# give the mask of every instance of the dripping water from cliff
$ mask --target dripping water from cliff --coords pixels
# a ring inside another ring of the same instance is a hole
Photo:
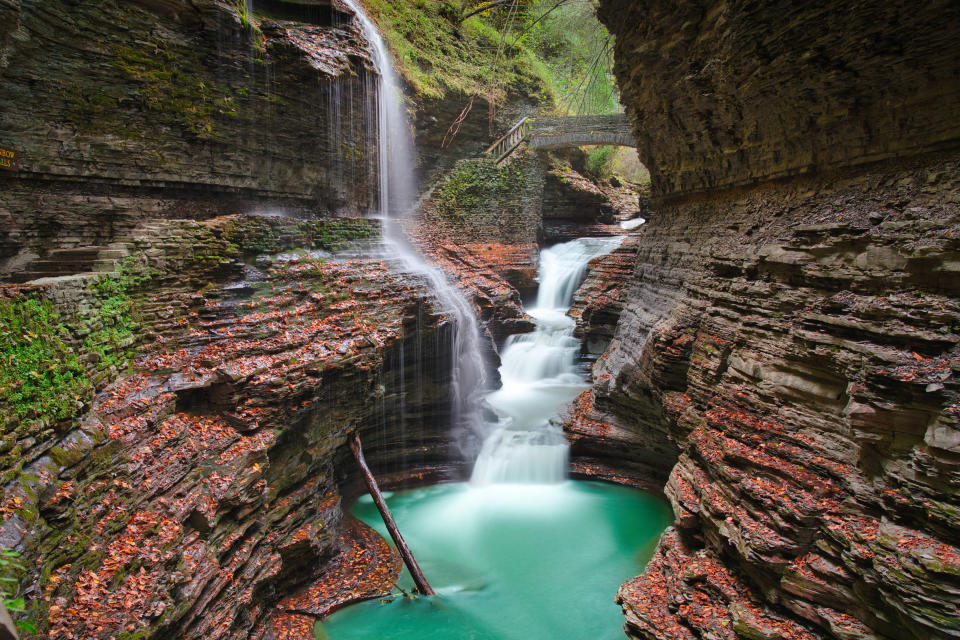
[[[538,278],[540,283],[536,305],[527,311],[537,324],[533,333],[509,336],[502,357],[501,388],[487,396],[487,401],[500,417],[484,445],[473,472],[472,483],[479,484],[514,482],[531,483],[559,483],[566,478],[569,448],[560,426],[552,421],[563,406],[589,387],[577,365],[580,344],[574,336],[575,322],[567,313],[590,260],[614,250],[624,239],[620,236],[604,238],[582,238],[545,249],[541,252]]]
[[[344,0],[345,4],[353,11],[372,49],[374,61],[379,76],[371,96],[375,103],[378,138],[378,207],[383,227],[383,238],[390,256],[400,260],[403,269],[427,280],[437,298],[443,314],[448,318],[452,335],[451,390],[451,416],[453,437],[466,459],[475,456],[481,441],[480,401],[485,382],[485,367],[481,349],[479,326],[472,307],[463,294],[450,284],[441,270],[425,262],[403,233],[400,220],[413,209],[416,203],[417,187],[411,125],[406,113],[401,87],[393,68],[392,61],[385,43],[376,27],[355,0]]]

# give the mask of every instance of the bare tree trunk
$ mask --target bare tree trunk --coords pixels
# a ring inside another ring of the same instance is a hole
[[[418,591],[422,594],[428,596],[436,595],[434,591],[427,581],[398,528],[378,486],[376,481],[365,461],[360,440],[358,433],[354,432],[349,439],[349,446],[363,474],[367,487],[406,566],[412,575]]]

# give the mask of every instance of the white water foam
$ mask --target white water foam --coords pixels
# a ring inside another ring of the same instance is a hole
[[[537,324],[533,333],[510,336],[507,341],[500,370],[502,387],[487,396],[487,401],[500,418],[484,445],[473,472],[471,482],[476,485],[496,483],[558,483],[566,478],[569,447],[560,427],[552,422],[561,408],[589,387],[576,365],[580,346],[574,335],[575,321],[567,315],[575,292],[580,285],[588,262],[617,248],[624,238],[618,236],[609,238],[582,238],[543,250],[540,257],[539,276],[540,284],[536,306],[527,312]]]

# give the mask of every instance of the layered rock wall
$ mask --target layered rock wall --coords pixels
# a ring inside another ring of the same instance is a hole
[[[922,4],[868,0],[841,8],[814,2],[693,1],[680,4],[655,0],[603,0],[600,15],[616,37],[616,71],[627,112],[632,117],[641,160],[650,170],[656,195],[696,192],[854,165],[955,146],[960,122],[956,58],[958,6],[948,0]]]
[[[956,630],[957,600],[952,587],[957,566],[958,393],[955,377],[958,366],[958,217],[955,197],[941,198],[940,189],[953,189],[954,162],[899,173],[895,178],[862,177],[754,191],[738,199],[659,208],[663,221],[648,228],[642,236],[638,272],[614,341],[596,367],[596,405],[616,416],[615,423],[682,451],[666,486],[682,534],[667,545],[676,560],[663,574],[681,570],[685,555],[704,545],[730,574],[777,610],[802,618],[808,637],[839,636],[844,625],[857,630],[855,637],[936,638]],[[671,637],[657,616],[674,619],[693,634],[739,624],[758,628],[767,623],[745,621],[737,609],[748,597],[710,596],[725,612],[703,619],[703,611],[649,597],[654,577],[648,577],[623,594],[633,632],[640,637]],[[674,577],[669,591],[686,602],[697,579]]]
[[[242,20],[234,4],[220,0],[117,3],[103,1],[80,3],[21,0],[0,5],[0,146],[17,151],[20,171],[0,171],[0,275],[18,269],[31,258],[55,248],[100,244],[152,217],[208,217],[225,213],[279,210],[293,212],[360,211],[371,204],[375,145],[374,89],[366,45],[358,31],[344,21],[340,26],[260,19],[256,25]]]
[[[151,268],[133,301],[137,356],[74,418],[39,436],[18,443],[19,459],[2,458],[16,467],[15,481],[4,487],[2,545],[19,549],[39,570],[25,578],[31,604],[28,619],[48,638],[110,638],[126,633],[147,637],[210,638],[277,637],[291,608],[319,617],[334,605],[387,590],[398,569],[385,546],[342,515],[341,491],[352,491],[353,462],[343,453],[346,434],[359,430],[376,473],[398,483],[412,480],[395,472],[442,473],[451,458],[442,435],[449,420],[449,327],[421,283],[375,259],[329,260],[307,250],[336,248],[371,225],[356,222],[339,231],[326,223],[231,217],[206,221],[150,222],[128,237],[134,259]],[[11,296],[49,297],[64,307],[71,291],[85,287],[83,275],[9,290]],[[315,579],[332,581],[331,588],[307,592],[273,610],[281,598]],[[302,251],[268,259],[257,257],[295,248]],[[14,433],[5,420],[4,434]]]
[[[842,8],[808,3],[699,2],[675,4],[605,0],[600,13],[616,36],[617,73],[644,164],[650,168],[656,198],[642,236],[624,310],[613,341],[594,369],[596,392],[580,400],[573,425],[597,423],[641,442],[653,477],[664,477],[676,518],[645,573],[620,590],[629,635],[639,638],[957,638],[960,620],[956,575],[960,574],[960,480],[958,274],[960,264],[957,101],[955,5],[865,2]]]

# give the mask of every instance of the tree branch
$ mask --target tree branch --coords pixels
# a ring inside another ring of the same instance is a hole
[[[515,0],[495,0],[477,8],[467,14],[460,19],[460,23],[473,16],[498,6],[502,6],[512,2]]]
[[[372,473],[367,465],[358,433],[354,431],[349,438],[349,446],[361,471],[368,489],[401,556],[412,576],[419,592],[425,596],[434,596],[435,592],[425,578],[420,567],[401,534]]]

